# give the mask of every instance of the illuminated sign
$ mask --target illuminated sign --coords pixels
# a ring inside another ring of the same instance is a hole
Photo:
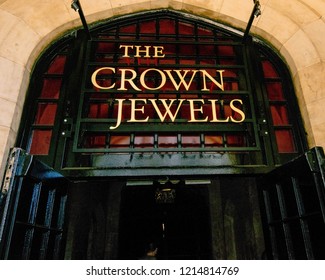
[[[223,103],[223,100],[206,98],[195,99],[179,98],[163,99],[165,98],[123,98],[123,94],[130,90],[138,92],[149,91],[160,91],[168,84],[170,90],[177,92],[181,90],[184,91],[189,91],[194,80],[200,79],[200,91],[205,92],[210,92],[215,89],[224,91],[224,82],[223,73],[227,70],[222,70],[216,69],[212,75],[211,71],[200,69],[166,69],[150,68],[137,71],[131,68],[113,67],[102,67],[97,69],[92,73],[91,78],[92,85],[97,89],[104,91],[107,90],[116,90],[121,94],[121,98],[116,98],[114,102],[117,103],[118,108],[117,112],[116,125],[108,127],[112,130],[116,129],[122,124],[124,110],[128,110],[129,118],[125,121],[130,123],[139,122],[149,122],[150,116],[145,114],[145,106],[151,105],[161,122],[169,121],[174,122],[185,103],[189,109],[189,117],[187,122],[236,123],[240,123],[244,121],[246,117],[242,107],[243,103],[242,99],[235,98],[229,101],[229,116],[224,116],[222,119],[218,114],[217,104]],[[143,58],[164,59],[164,46],[120,45],[119,48],[123,50],[123,58]],[[112,78],[106,78],[105,85],[100,84],[98,81],[98,75],[106,75]],[[156,76],[156,84],[150,82],[152,76]],[[208,106],[210,114],[205,114]],[[126,104],[130,106],[123,106]]]

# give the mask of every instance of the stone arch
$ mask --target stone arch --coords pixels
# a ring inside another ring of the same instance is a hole
[[[71,0],[53,0],[49,1],[39,0],[27,1],[19,0],[15,1],[1,0],[0,5],[0,131],[0,151],[1,173],[3,173],[5,162],[9,148],[14,146],[30,75],[34,64],[43,50],[57,38],[75,28],[79,28],[81,24],[79,17],[70,7]],[[255,35],[270,43],[279,54],[283,56],[291,71],[310,146],[319,145],[325,145],[325,120],[320,118],[325,104],[325,96],[322,85],[322,80],[325,73],[324,61],[325,53],[323,46],[325,42],[324,37],[318,35],[325,32],[325,25],[323,17],[325,13],[325,3],[320,0],[315,0],[308,4],[306,0],[289,0],[284,2],[280,0],[261,0],[262,10],[262,16],[255,20],[251,32]],[[252,1],[231,0],[233,1],[213,0],[206,0],[202,6],[202,0],[185,0],[147,1],[131,0],[127,1],[105,0],[96,1],[96,5],[90,0],[82,0],[82,6],[89,25],[99,21],[127,14],[148,10],[166,8],[187,12],[226,24],[244,31],[253,6]]]

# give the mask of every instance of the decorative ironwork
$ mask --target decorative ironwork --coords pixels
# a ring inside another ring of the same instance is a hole
[[[155,199],[156,203],[161,204],[170,204],[175,202],[176,195],[176,191],[175,189],[167,188],[157,188],[155,194]]]

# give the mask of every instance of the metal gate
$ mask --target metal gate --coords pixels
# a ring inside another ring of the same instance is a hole
[[[269,259],[325,259],[325,211],[324,166],[325,160],[323,148],[315,147],[296,159],[276,169],[265,176],[261,179],[260,184],[261,193],[264,204],[264,213],[266,244],[266,254]]]
[[[1,190],[0,211],[0,259],[59,259],[63,258],[64,224],[65,213],[67,198],[67,192],[68,180],[58,173],[33,157],[20,148],[15,148],[11,150],[7,164],[7,169]]]

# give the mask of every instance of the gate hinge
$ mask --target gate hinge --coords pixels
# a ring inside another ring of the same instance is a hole
[[[6,194],[8,191],[12,183],[15,176],[23,176],[27,174],[33,160],[33,156],[31,155],[26,154],[24,150],[20,148],[12,148],[8,157],[5,175],[1,190],[1,194]]]
[[[306,158],[310,169],[312,172],[319,172],[324,173],[325,171],[325,158],[323,149],[320,147],[315,147],[305,153]]]
[[[319,168],[317,159],[315,154],[313,150],[310,150],[305,153],[306,159],[308,163],[309,167],[312,172],[319,172]]]

